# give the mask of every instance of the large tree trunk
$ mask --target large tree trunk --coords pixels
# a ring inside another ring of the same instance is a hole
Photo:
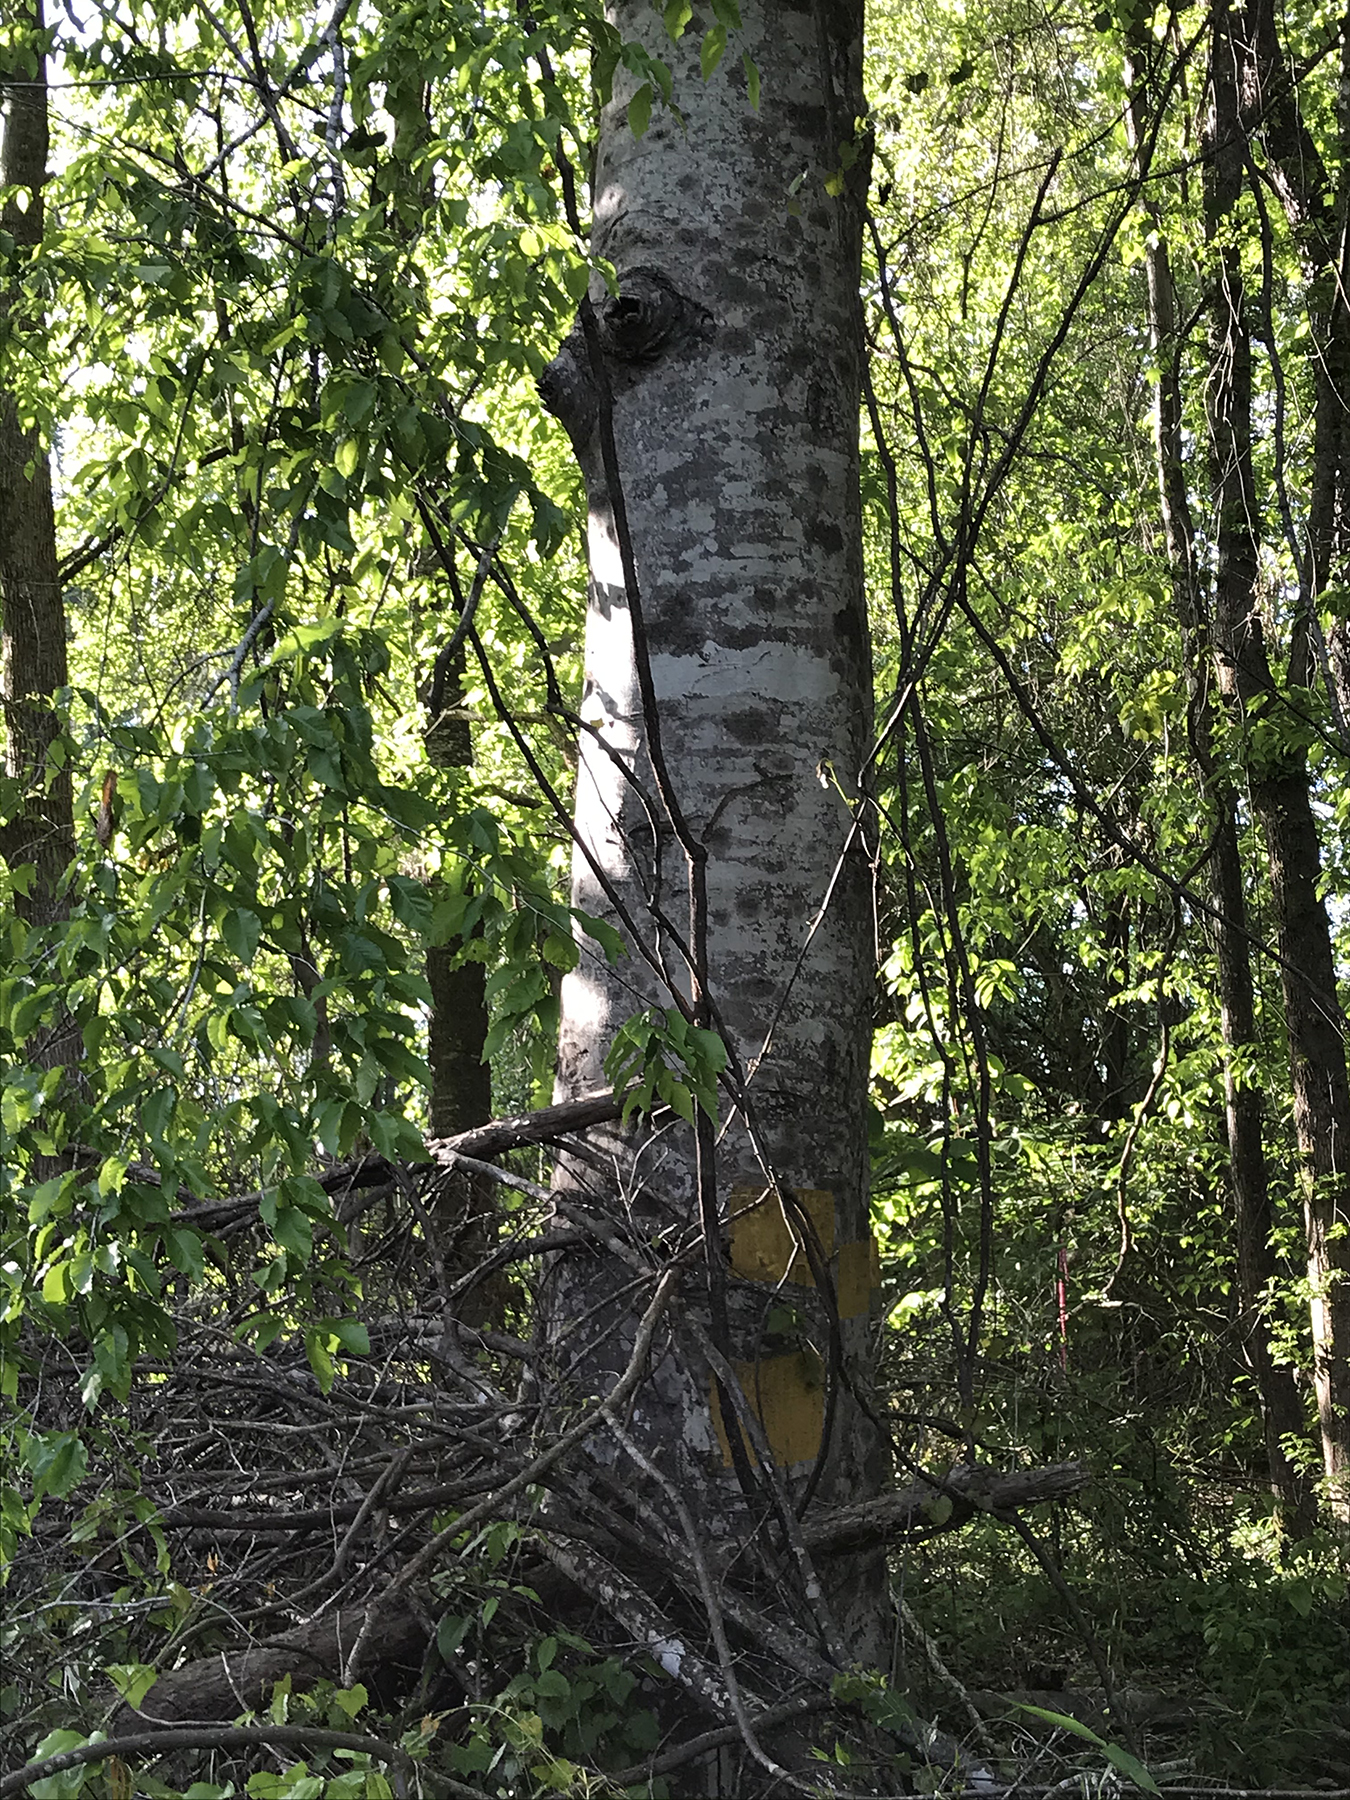
[[[764,1439],[796,1504],[867,1497],[884,1484],[888,1459],[865,1397],[871,1288],[864,1116],[873,982],[866,867],[853,825],[871,713],[858,489],[861,167],[841,171],[861,113],[861,0],[796,5],[750,0],[726,64],[704,84],[694,32],[673,48],[647,0],[610,5],[612,23],[674,67],[676,104],[635,140],[625,110],[636,83],[621,71],[601,120],[592,245],[617,271],[618,294],[601,294],[545,376],[545,397],[569,429],[588,483],[591,586],[576,817],[575,904],[622,927],[630,953],[611,968],[591,945],[563,987],[557,1098],[595,1092],[615,1033],[648,1003],[715,1025],[732,1055],[718,1134],[677,1124],[592,1133],[587,1159],[564,1159],[559,1184],[634,1230],[631,1242],[686,1256],[680,1299],[630,1421],[640,1449],[694,1509],[711,1542],[731,1545],[772,1509]],[[649,1292],[615,1256],[562,1256],[551,1271],[544,1324],[564,1387],[601,1392],[625,1365]],[[823,1581],[848,1656],[880,1662],[888,1639],[884,1561],[870,1552],[834,1557]],[[738,1401],[734,1373],[763,1426],[746,1445],[724,1416]],[[737,61],[744,49],[763,81],[756,112]]]
[[[1272,672],[1256,596],[1261,512],[1251,454],[1252,362],[1240,247],[1234,235],[1233,215],[1244,178],[1244,94],[1237,76],[1251,66],[1225,0],[1215,10],[1211,132],[1206,177],[1207,227],[1212,246],[1211,374],[1207,389],[1212,493],[1216,522],[1215,629],[1219,681],[1240,733],[1251,802],[1265,839],[1280,963],[1305,1208],[1315,1379],[1324,1461],[1334,1510],[1350,1517],[1350,1231],[1350,1084],[1328,916],[1320,894],[1321,851],[1306,762],[1297,727],[1302,706],[1288,714]]]

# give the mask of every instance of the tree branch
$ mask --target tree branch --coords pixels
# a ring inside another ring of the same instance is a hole
[[[812,1552],[840,1553],[874,1546],[918,1530],[931,1535],[959,1528],[979,1512],[1007,1512],[1049,1501],[1065,1499],[1082,1490],[1091,1479],[1091,1471],[1083,1462],[1068,1462],[1039,1468],[1002,1472],[983,1466],[958,1465],[943,1477],[926,1477],[904,1489],[885,1493],[874,1499],[802,1520],[803,1537]],[[951,1501],[950,1511],[944,1512],[943,1501]]]

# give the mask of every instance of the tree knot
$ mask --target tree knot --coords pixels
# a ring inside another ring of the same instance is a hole
[[[621,275],[618,293],[606,295],[594,309],[597,338],[614,377],[626,369],[634,372],[691,341],[710,337],[715,326],[711,312],[682,294],[661,270],[640,266]],[[541,374],[538,387],[546,408],[564,425],[578,450],[589,439],[597,416],[595,385],[582,322],[578,318],[556,355]]]

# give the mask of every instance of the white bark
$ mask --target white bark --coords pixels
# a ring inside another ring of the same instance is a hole
[[[747,1082],[754,1130],[723,1101],[715,1174],[722,1221],[770,1182],[833,1197],[818,1208],[841,1304],[843,1367],[800,1249],[780,1297],[769,1283],[729,1277],[730,1359],[760,1366],[794,1348],[764,1331],[769,1307],[790,1298],[827,1365],[835,1415],[819,1501],[865,1498],[884,1481],[885,1454],[855,1395],[866,1384],[867,1222],[865,1099],[873,972],[869,890],[856,801],[871,720],[858,489],[860,162],[835,196],[826,190],[861,114],[861,4],[742,0],[743,30],[706,86],[698,68],[698,18],[676,50],[647,0],[610,5],[615,26],[673,66],[680,119],[658,107],[642,140],[632,138],[625,112],[636,82],[621,70],[602,122],[595,189],[594,252],[615,265],[619,297],[595,291],[598,335],[613,396],[613,439],[631,536],[665,765],[678,808],[707,855],[709,998]],[[616,968],[589,954],[564,982],[557,1099],[594,1093],[615,1031],[646,1003],[689,994],[687,862],[658,790],[587,344],[576,330],[549,371],[543,391],[570,431],[589,484],[591,584],[582,715],[596,731],[583,741],[576,805],[575,904],[617,922],[608,884],[666,971],[663,983],[634,949]],[[635,1408],[633,1431],[720,1533],[737,1518],[737,1489],[709,1411],[710,1373],[693,1338],[676,1327]],[[592,1254],[556,1267],[548,1318],[561,1376],[588,1392],[623,1364],[643,1300],[604,1299],[634,1274]],[[592,1133],[613,1175],[606,1201],[675,1249],[699,1231],[692,1131]],[[854,1653],[876,1654],[885,1604],[876,1564],[844,1560],[829,1572]],[[708,1329],[697,1259],[684,1279],[682,1302]],[[595,1163],[568,1162],[561,1179],[595,1192],[606,1184]],[[763,80],[758,114],[748,100],[740,53],[751,55]],[[800,1494],[814,1463],[805,1456],[785,1473]],[[652,899],[675,929],[652,923]]]

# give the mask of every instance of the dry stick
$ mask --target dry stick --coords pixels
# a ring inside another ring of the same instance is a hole
[[[486,1159],[502,1151],[545,1143],[592,1125],[611,1122],[620,1118],[623,1098],[609,1090],[538,1109],[528,1114],[507,1116],[472,1128],[447,1139],[428,1139],[433,1155],[438,1147],[468,1156]]]
[[[974,1462],[973,1383],[984,1304],[992,1275],[994,1198],[990,1143],[992,1136],[992,1083],[987,1040],[961,920],[947,829],[922,710],[917,692],[911,706],[915,745],[938,853],[940,890],[976,1067],[975,1119],[980,1202],[978,1236],[978,1268],[969,1303],[964,1343],[957,1341],[962,1404],[971,1410],[972,1424],[967,1436],[967,1454]],[[956,1014],[957,984],[948,965],[949,996]],[[971,1086],[968,1060],[966,1070],[967,1092]]]
[[[533,1483],[574,1446],[591,1433],[603,1419],[608,1408],[621,1406],[640,1384],[656,1326],[668,1305],[680,1271],[670,1268],[662,1274],[652,1301],[638,1326],[632,1355],[624,1373],[606,1396],[586,1409],[578,1423],[482,1502],[433,1536],[418,1554],[411,1559],[371,1605],[344,1671],[344,1683],[350,1686],[382,1603],[417,1579],[454,1540],[477,1527],[496,1512],[506,1500]]]
[[[116,1756],[151,1753],[158,1758],[175,1749],[208,1749],[237,1750],[276,1744],[299,1748],[346,1749],[378,1756],[395,1770],[401,1794],[407,1794],[406,1779],[416,1774],[415,1762],[403,1748],[376,1737],[303,1726],[270,1724],[244,1727],[208,1725],[151,1730],[109,1738],[50,1756],[0,1777],[0,1797],[18,1794],[35,1782],[68,1770]],[[481,1791],[437,1775],[443,1792],[476,1800],[483,1800]]]
[[[1100,1294],[1092,1298],[1099,1304],[1109,1296],[1133,1246],[1133,1235],[1128,1208],[1128,1177],[1140,1136],[1152,1115],[1170,1061],[1171,1031],[1164,1010],[1160,1004],[1159,1047],[1148,1088],[1135,1110],[1120,1157],[1117,1172],[1117,1211],[1120,1233],[1116,1263]],[[1181,923],[1181,907],[1174,895],[1173,927],[1167,949],[1169,965],[1175,951]],[[1089,1303],[1086,1298],[1073,1309],[1076,1315]]]
[[[450,1167],[463,1169],[466,1173],[484,1177],[523,1193],[543,1204],[551,1203],[551,1194],[539,1184],[496,1165],[449,1149],[440,1149],[436,1155],[437,1162],[448,1164]],[[481,1268],[473,1272],[472,1281],[481,1279]]]
[[[742,1737],[739,1726],[733,1725],[706,1732],[665,1753],[654,1756],[648,1761],[609,1773],[606,1778],[616,1788],[625,1789],[659,1778],[714,1750],[736,1742]],[[803,1716],[829,1709],[833,1702],[828,1698],[813,1695],[781,1703],[759,1714],[751,1722],[757,1730],[765,1730]],[[1333,1795],[1323,1800],[1336,1800]],[[986,1793],[981,1800],[990,1800]]]
[[[779,1518],[805,1597],[815,1619],[828,1654],[841,1672],[852,1666],[841,1633],[826,1600],[820,1579],[804,1540],[801,1527],[776,1466],[759,1417],[751,1407],[729,1363],[692,1318],[685,1321],[719,1382],[719,1390],[729,1393],[736,1418],[723,1414],[723,1427],[729,1446],[743,1429],[768,1480]]]
[[[1007,1520],[1034,1555],[1068,1610],[1083,1643],[1094,1663],[1114,1725],[1120,1729],[1129,1749],[1138,1756],[1139,1747],[1127,1715],[1122,1712],[1109,1662],[1072,1589],[1055,1559],[1025,1521],[1017,1514],[1008,1514]]]
[[[353,1547],[367,1520],[387,1488],[402,1476],[413,1454],[412,1448],[404,1448],[391,1457],[363,1500],[339,1544],[329,1569],[322,1575],[287,1597],[289,1606],[298,1606],[300,1602],[325,1587],[342,1574]]]
[[[187,1504],[164,1510],[156,1521],[163,1529],[224,1531],[289,1537],[298,1532],[320,1530],[353,1518],[359,1509],[354,1502],[325,1509],[300,1512],[246,1512],[242,1510],[200,1508]],[[386,1510],[393,1513],[412,1513],[436,1510],[462,1502],[492,1489],[496,1478],[484,1477],[388,1495],[383,1502]],[[296,1487],[331,1479],[330,1470],[298,1471],[293,1478]],[[368,1494],[360,1506],[366,1506],[371,1498]]]
[[[935,1642],[914,1613],[902,1594],[896,1594],[895,1602],[902,1621],[915,1637],[928,1664],[938,1679],[958,1701],[971,1723],[973,1737],[985,1754],[992,1757],[998,1753],[991,1735],[968,1690],[947,1666]]]
[[[720,1602],[707,1567],[702,1545],[687,1505],[677,1488],[644,1454],[624,1429],[614,1411],[606,1406],[603,1415],[610,1430],[631,1459],[663,1492],[675,1511],[685,1535],[733,1715],[745,1745],[753,1757],[770,1775],[804,1791],[802,1785],[784,1768],[767,1755],[759,1743],[747,1714],[735,1673]]]
[[[1137,200],[1151,166],[1162,121],[1162,109],[1141,152],[1138,175],[1122,186],[1125,197],[1108,219],[1032,375],[1019,412],[1005,435],[1004,449],[988,475],[972,518],[959,520],[959,542],[946,541],[935,515],[935,535],[941,540],[941,554],[926,583],[927,594],[935,594],[946,579],[954,561],[958,566],[925,647],[920,653],[906,687],[874,741],[859,776],[866,774],[889,740],[919,678],[937,648],[963,569],[970,561],[983,524],[1022,446],[1053,366],[1079,312],[1107,260],[1115,239]],[[882,276],[882,301],[897,345],[904,358],[903,338],[889,285]],[[1202,26],[1179,54],[1169,75],[1168,90],[1177,82],[1204,32]],[[915,423],[921,423],[921,404],[914,394]]]
[[[506,529],[504,524],[494,538],[481,550],[467,597],[451,637],[438,653],[433,666],[427,709],[433,727],[438,722],[443,710],[445,690],[450,670],[472,627],[489,571]],[[440,561],[453,567],[453,551],[445,546],[430,509],[418,496],[417,505]]]
[[[646,1592],[639,1588],[601,1554],[584,1546],[563,1547],[554,1537],[545,1538],[542,1547],[550,1562],[585,1595],[598,1600],[626,1632],[658,1662],[665,1672],[716,1717],[725,1720],[732,1707],[720,1670],[688,1647],[675,1624],[662,1615]]]
[[[985,1465],[958,1464],[945,1477],[924,1475],[906,1489],[892,1489],[874,1499],[835,1509],[803,1522],[803,1535],[808,1549],[815,1553],[834,1552],[886,1542],[917,1531],[929,1536],[960,1528],[975,1513],[991,1514],[1000,1520],[1004,1513],[1020,1507],[1062,1501],[1081,1491],[1092,1478],[1086,1465],[1075,1461],[1038,1468],[1000,1472]],[[928,1515],[935,1498],[944,1495],[953,1502],[946,1518],[934,1519]]]
[[[1282,971],[1308,986],[1311,999],[1338,1036],[1345,1037],[1344,1026],[1327,1010],[1324,998],[1301,971],[1289,962],[1277,947],[1245,927],[1239,927],[1219,906],[1191,888],[1188,879],[1173,877],[1147,851],[1137,844],[1088,790],[1068,756],[1043,720],[1029,691],[967,597],[957,603],[976,636],[980,639],[1008,684],[1020,711],[1057,768],[1069,783],[1079,805],[1096,819],[1110,840],[1125,852],[1133,864],[1146,872],[1186,905],[1238,935]],[[1204,867],[1207,855],[1196,867]]]
[[[828,1693],[839,1671],[798,1630],[783,1627],[750,1605],[736,1587],[728,1583],[718,1597],[719,1608],[741,1631],[822,1693]],[[639,1490],[622,1495],[633,1516],[630,1524],[589,1487],[585,1489],[587,1504],[599,1514],[603,1512],[606,1525],[613,1536],[649,1551],[653,1539],[661,1545],[671,1578],[686,1585],[699,1579],[688,1556],[670,1537],[668,1524]],[[614,1485],[614,1476],[597,1466],[594,1478],[604,1485]],[[570,1527],[553,1522],[553,1528],[567,1535]]]

